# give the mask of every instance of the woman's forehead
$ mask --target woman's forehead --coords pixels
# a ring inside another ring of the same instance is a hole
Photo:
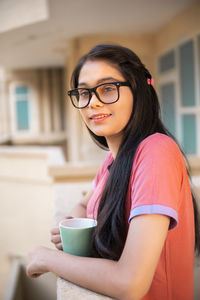
[[[123,82],[124,78],[119,70],[118,71],[117,65],[115,65],[105,60],[89,60],[85,62],[80,71],[78,83],[80,84],[78,85],[92,84],[92,83],[96,84],[103,82],[101,81],[118,80]]]

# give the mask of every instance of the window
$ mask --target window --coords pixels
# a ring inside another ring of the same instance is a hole
[[[195,104],[195,81],[194,60],[194,45],[193,40],[191,40],[178,47],[178,52],[180,71],[179,69],[180,75],[180,81],[181,101],[181,105],[184,107],[194,106]]]
[[[16,106],[16,111],[17,129],[20,130],[28,130],[30,126],[29,121],[29,90],[27,86],[20,86],[15,88]]]
[[[198,68],[197,70],[198,74],[198,79],[200,79],[200,34],[198,37],[197,55],[198,55],[198,64],[197,62]],[[200,85],[199,83],[198,89],[199,99],[200,97]],[[200,103],[200,98],[199,101]]]
[[[183,142],[182,142],[184,150],[185,150],[187,154],[195,154],[197,150],[196,147],[197,138],[196,131],[197,126],[196,125],[196,118],[195,114],[184,114],[186,115],[182,115],[181,119],[182,123],[182,130]]]
[[[166,83],[168,84],[163,84],[161,87],[162,108],[162,113],[163,121],[165,125],[168,129],[173,135],[176,135],[176,126],[175,122],[176,118],[175,103],[175,90],[174,83]]]
[[[200,35],[199,35],[184,42],[160,57],[158,61],[159,78],[160,80],[159,89],[161,104],[162,119],[166,127],[177,139],[182,146],[186,154],[195,155],[200,155],[200,144],[199,137],[197,133],[200,129],[200,71]]]
[[[175,54],[173,50],[169,52],[161,57],[159,61],[159,72],[162,73],[163,73],[170,70],[174,68],[175,64]]]

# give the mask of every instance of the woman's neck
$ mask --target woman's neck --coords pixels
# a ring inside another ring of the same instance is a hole
[[[116,158],[118,152],[122,139],[122,135],[115,135],[117,136],[106,137],[106,140],[109,148],[111,152],[114,159]]]

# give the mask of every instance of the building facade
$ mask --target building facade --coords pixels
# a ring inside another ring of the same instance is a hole
[[[161,105],[162,117],[164,123],[169,130],[178,140],[186,154],[196,157],[200,157],[200,137],[198,133],[200,129],[200,22],[199,18],[200,4],[197,0],[175,17],[167,24],[152,34],[128,35],[88,35],[72,38],[65,54],[67,63],[64,67],[51,67],[38,69],[0,70],[0,144],[19,144],[60,145],[64,150],[67,161],[100,161],[104,155],[92,142],[80,119],[79,114],[72,106],[66,92],[69,87],[69,79],[74,66],[78,59],[94,45],[100,42],[111,42],[121,44],[134,50],[139,56],[153,75],[155,79],[155,87],[159,95]]]

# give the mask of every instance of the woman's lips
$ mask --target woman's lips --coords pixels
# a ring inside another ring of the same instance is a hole
[[[106,119],[112,115],[110,114],[105,114],[101,113],[103,114],[95,114],[90,117],[90,121],[91,120],[95,122],[100,122]]]

